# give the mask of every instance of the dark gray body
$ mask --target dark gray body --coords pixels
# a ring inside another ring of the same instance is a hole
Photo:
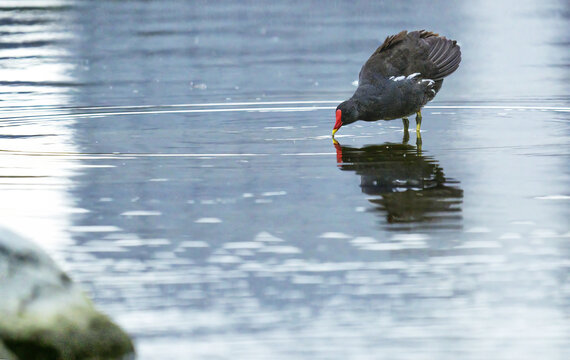
[[[372,121],[381,120],[390,120],[409,116],[421,110],[424,105],[433,98],[441,86],[441,80],[438,87],[435,81],[427,80],[416,77],[412,79],[392,80],[387,80],[377,85],[369,84],[360,85],[351,99],[354,101],[359,114],[359,120]]]
[[[434,33],[422,30],[410,32],[405,31],[387,38],[383,44],[375,51],[363,66],[359,75],[359,86],[352,97],[338,106],[342,113],[342,121],[343,125],[351,123],[357,120],[373,121],[378,120],[390,120],[409,116],[419,111],[425,104],[433,99],[442,86],[443,78],[456,70],[461,60],[461,51],[455,40],[449,40]]]

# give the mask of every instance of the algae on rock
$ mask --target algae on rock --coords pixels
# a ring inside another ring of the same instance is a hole
[[[96,310],[91,302],[80,289],[55,263],[45,252],[28,240],[5,229],[0,229],[0,359],[14,360],[37,359],[43,360],[92,359],[120,359],[134,353],[134,348],[129,336],[106,316]]]

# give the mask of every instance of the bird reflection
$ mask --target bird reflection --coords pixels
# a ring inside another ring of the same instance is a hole
[[[426,223],[456,228],[461,226],[461,207],[463,195],[463,190],[459,188],[459,183],[451,179],[447,179],[437,161],[431,157],[423,155],[420,148],[408,144],[405,138],[403,143],[387,143],[379,145],[370,145],[359,148],[339,145],[338,141],[334,143],[337,153],[337,162],[340,169],[346,171],[353,171],[361,177],[361,188],[363,193],[370,195],[379,195],[379,198],[369,199],[377,211],[386,213],[387,222],[403,224]]]

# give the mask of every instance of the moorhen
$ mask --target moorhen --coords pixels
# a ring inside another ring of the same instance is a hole
[[[384,42],[371,56],[363,66],[359,74],[358,88],[350,99],[343,102],[336,108],[336,121],[332,133],[333,137],[340,127],[360,120],[368,121],[402,119],[406,132],[409,125],[408,117],[416,112],[416,129],[419,137],[421,124],[421,108],[428,102],[433,99],[441,87],[444,78],[454,72],[458,67],[461,60],[460,48],[456,41],[442,37],[435,33],[423,30],[408,32],[404,30],[396,35],[388,36]]]

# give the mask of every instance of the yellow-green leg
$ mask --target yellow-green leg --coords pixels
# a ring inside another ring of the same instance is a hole
[[[418,111],[416,114],[416,139],[417,151],[421,152],[422,143],[421,134],[421,124],[422,118],[421,111]]]
[[[402,120],[404,128],[403,144],[404,142],[406,145],[409,140],[409,122],[408,118],[403,117]]]
[[[419,135],[421,129],[421,125],[422,119],[421,110],[416,113],[416,131]]]

